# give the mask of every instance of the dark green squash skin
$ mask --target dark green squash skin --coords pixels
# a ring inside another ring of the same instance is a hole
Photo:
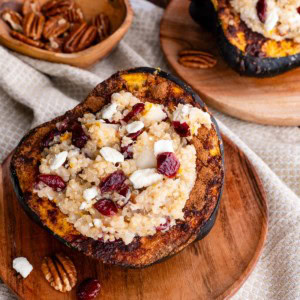
[[[241,75],[252,77],[258,77],[262,78],[267,77],[272,77],[283,73],[300,66],[300,52],[299,54],[276,58],[261,57],[257,57],[247,54],[245,54],[229,42],[224,33],[223,29],[218,20],[217,14],[210,0],[192,0],[189,10],[192,18],[206,29],[213,32],[216,37],[218,48],[222,56],[229,66]]]
[[[16,171],[12,162],[10,165],[10,173],[13,186],[20,204],[28,216],[36,223],[69,248],[72,248],[82,252],[82,250],[74,244],[67,241],[55,233],[41,222],[39,216],[28,206],[26,199],[26,195],[23,194]],[[216,205],[210,217],[202,225],[197,231],[197,237],[194,241],[194,243],[204,238],[214,226],[217,216],[223,191],[224,183],[225,164],[224,159],[224,147],[219,128],[216,121],[212,115],[211,117],[212,121],[214,124],[220,143],[219,145],[221,154],[223,170],[224,171],[222,179],[221,186]],[[148,73],[165,78],[175,83],[185,90],[189,94],[191,95],[194,101],[199,103],[202,108],[206,108],[206,106],[200,98],[191,88],[178,78],[172,75],[154,68],[144,67],[138,67],[140,68],[131,69],[125,72],[128,73]],[[171,254],[150,264],[141,266],[127,265],[119,265],[125,268],[136,269],[140,269],[162,262],[172,257],[183,250],[183,249],[179,251]],[[41,126],[45,126],[43,124],[33,129],[26,134],[19,143],[17,147],[18,147],[34,132]],[[92,240],[91,238],[87,238],[87,240]]]

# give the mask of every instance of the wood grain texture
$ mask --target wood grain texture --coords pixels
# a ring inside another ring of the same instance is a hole
[[[9,33],[10,29],[8,25],[0,18],[0,43],[10,49],[20,53],[34,58],[57,63],[62,63],[83,68],[89,67],[109,54],[118,44],[128,30],[132,22],[133,16],[133,12],[129,0],[103,0],[99,1],[91,0],[74,0],[81,7],[86,20],[89,21],[95,16],[101,12],[105,12],[109,16],[111,23],[113,33],[106,39],[99,43],[80,52],[68,54],[62,53],[56,53],[30,46],[11,37]],[[21,9],[19,4],[25,0],[15,0],[10,2],[8,7],[12,6]],[[6,7],[9,1],[5,0],[0,0],[0,10]],[[43,4],[49,0],[39,0]]]
[[[192,20],[188,12],[190,1],[186,0],[173,0],[166,9],[161,23],[160,34],[161,46],[168,62],[175,72],[195,90],[207,104],[212,106],[220,111],[240,119],[263,124],[293,126],[300,124],[300,102],[299,98],[300,86],[298,83],[300,79],[300,68],[272,78],[260,79],[241,76],[230,68],[219,55],[215,38],[211,33],[207,32]],[[214,68],[202,70],[188,68],[184,67],[178,63],[178,51],[188,48],[197,49],[207,51],[214,54],[218,58],[218,63]]]
[[[266,197],[260,180],[255,170],[243,153],[228,139],[224,137],[226,177],[225,187],[216,224],[209,235],[201,241],[193,244],[177,255],[164,262],[142,270],[125,269],[102,264],[66,247],[32,221],[24,212],[18,202],[14,193],[9,174],[9,167],[10,157],[7,158],[0,169],[0,276],[21,299],[38,299],[42,300],[57,299],[76,299],[75,290],[66,294],[62,294],[52,289],[43,277],[40,268],[44,256],[60,251],[70,256],[74,262],[77,269],[79,282],[88,277],[95,277],[99,279],[102,285],[101,299],[109,300],[128,299],[150,300],[157,299],[175,300],[184,299],[224,299],[234,294],[252,271],[262,250],[267,230],[267,208]],[[24,255],[33,264],[34,269],[27,279],[23,280],[17,277],[11,266],[13,258]]]

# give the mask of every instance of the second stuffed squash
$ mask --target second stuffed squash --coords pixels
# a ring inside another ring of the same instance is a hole
[[[209,29],[213,29],[216,35],[220,52],[228,64],[240,74],[255,77],[269,77],[277,75],[300,66],[300,2],[292,0],[204,0],[193,0],[190,9],[190,13],[195,20]]]

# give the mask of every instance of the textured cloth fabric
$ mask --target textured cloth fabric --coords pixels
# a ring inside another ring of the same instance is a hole
[[[135,16],[133,24],[126,36],[113,53],[103,61],[98,63],[89,70],[84,70],[64,65],[53,64],[28,58],[0,47],[0,157],[1,161],[11,152],[21,138],[30,128],[50,119],[73,107],[84,98],[95,85],[105,79],[118,70],[138,66],[153,66],[168,70],[159,45],[159,24],[163,10],[143,0],[132,0]],[[237,293],[232,299],[255,299],[290,300],[300,299],[300,184],[300,129],[296,127],[285,127],[263,126],[241,121],[217,112],[213,110],[219,122],[222,132],[237,144],[246,154],[257,169],[265,187],[269,203],[269,231],[267,241],[261,257],[253,272]],[[0,299],[13,299],[4,284],[0,284]]]

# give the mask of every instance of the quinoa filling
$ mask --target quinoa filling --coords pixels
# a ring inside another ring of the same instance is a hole
[[[230,0],[230,2],[235,11],[240,14],[240,17],[252,31],[257,32],[268,38],[278,41],[281,41],[286,39],[290,39],[297,43],[300,43],[300,0]]]
[[[159,231],[166,231],[176,224],[176,220],[184,220],[184,208],[196,180],[196,150],[191,140],[201,126],[211,127],[211,119],[209,114],[189,104],[178,104],[173,111],[162,105],[141,101],[129,92],[121,91],[111,95],[111,103],[105,106],[96,114],[87,113],[63,130],[65,124],[57,123],[57,130],[46,137],[39,168],[40,173],[34,191],[39,196],[54,201],[61,211],[68,216],[68,220],[83,235],[97,240],[110,241],[122,239],[126,245],[132,242],[135,236],[150,236]]]

